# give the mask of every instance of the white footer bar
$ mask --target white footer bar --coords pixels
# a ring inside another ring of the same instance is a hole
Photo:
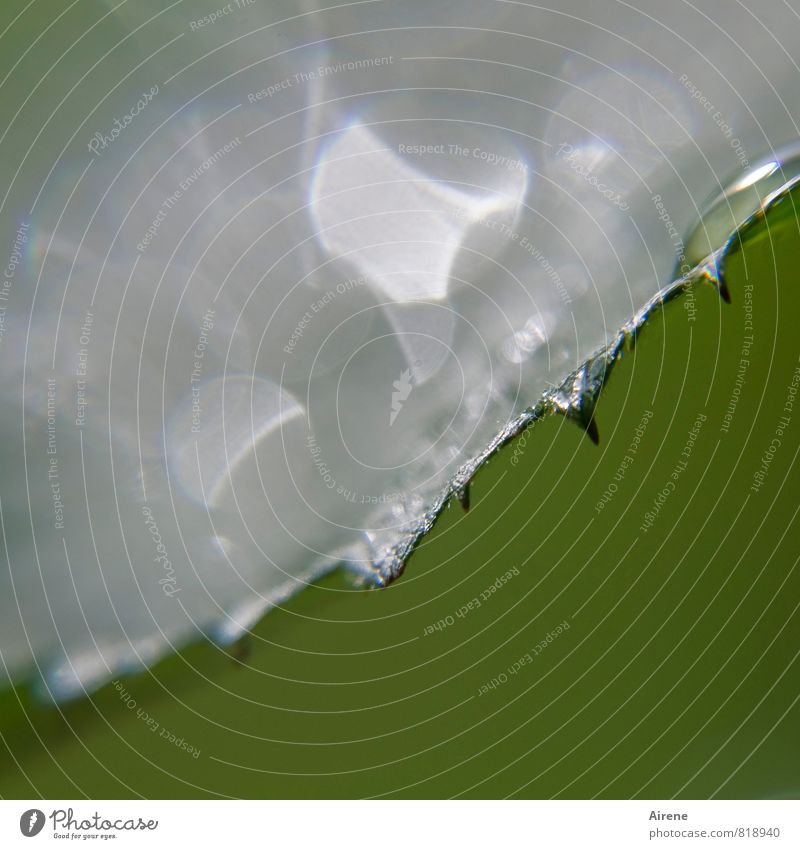
[[[685,846],[750,847],[785,849],[800,847],[800,801],[509,801],[79,801],[28,801],[0,801],[0,846],[34,846],[43,842],[146,847],[219,846],[228,849],[252,846],[323,847],[327,849],[426,849],[432,847],[491,849],[550,847],[679,847]]]

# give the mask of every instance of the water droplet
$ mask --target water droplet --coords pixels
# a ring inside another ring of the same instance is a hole
[[[734,232],[752,216],[757,213],[775,192],[800,175],[800,142],[780,149],[773,155],[766,157],[731,180],[704,205],[699,219],[686,241],[686,261],[694,267],[723,247]]]

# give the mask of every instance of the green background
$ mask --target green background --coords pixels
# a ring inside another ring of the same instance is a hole
[[[602,440],[598,448],[563,418],[546,420],[500,454],[476,476],[469,514],[452,504],[411,559],[404,577],[385,591],[354,591],[335,575],[264,618],[251,636],[249,657],[205,643],[122,682],[138,708],[201,754],[197,757],[159,736],[111,684],[86,701],[55,707],[37,704],[23,688],[0,696],[0,795],[7,797],[352,797],[375,796],[434,797],[797,797],[800,756],[798,540],[800,401],[757,493],[749,488],[774,435],[798,359],[798,230],[790,197],[779,224],[775,216],[730,264],[731,306],[724,305],[710,284],[695,290],[696,319],[677,301],[653,318],[604,391],[596,414]],[[674,470],[699,412],[707,416],[686,467],[650,530],[640,530],[646,513]],[[745,286],[752,283],[753,347],[729,433],[720,430],[736,381],[745,328]],[[654,412],[634,457],[605,508],[596,508],[624,458],[645,410]],[[570,625],[514,676],[507,670],[564,620]],[[518,573],[463,618],[455,612],[515,567]],[[508,681],[478,696],[482,686],[506,673]]]

